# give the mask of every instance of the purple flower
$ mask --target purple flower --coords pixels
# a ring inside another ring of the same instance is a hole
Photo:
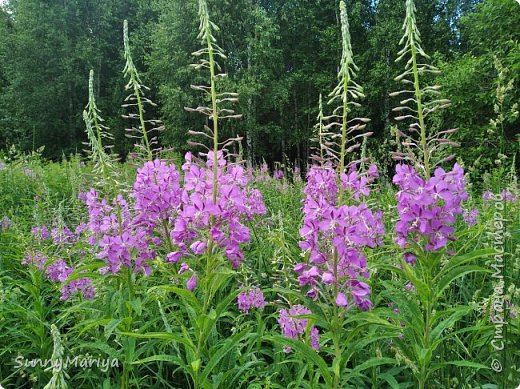
[[[341,307],[345,307],[348,306],[347,298],[346,297],[344,293],[340,292],[339,292],[336,297],[336,304]]]
[[[313,312],[301,305],[294,305],[288,310],[284,309],[280,309],[278,322],[280,326],[283,335],[293,339],[297,339],[304,335],[308,323],[308,319],[300,318],[296,317],[298,316],[311,314]],[[315,326],[312,326],[310,330],[310,335],[311,345],[315,350],[319,350],[319,332]],[[288,346],[284,347],[284,351],[288,353],[292,350]]]
[[[462,213],[461,203],[468,198],[464,185],[464,170],[456,163],[451,172],[446,172],[440,168],[436,169],[434,175],[427,182],[420,177],[411,166],[403,165],[397,165],[393,181],[401,190],[397,193],[399,220],[396,224],[397,237],[396,241],[401,247],[406,248],[413,244],[418,243],[424,238],[426,251],[436,251],[446,246],[448,241],[453,239],[452,235],[454,231],[453,225],[457,215]]]
[[[256,215],[265,213],[266,209],[259,191],[247,188],[248,176],[246,170],[240,165],[228,164],[221,151],[217,155],[218,172],[217,177],[218,190],[215,203],[213,197],[213,153],[208,153],[206,167],[195,163],[191,154],[186,154],[186,162],[183,166],[184,176],[184,185],[181,189],[180,202],[172,221],[171,237],[173,244],[189,246],[195,255],[199,255],[205,251],[207,246],[206,239],[208,232],[216,246],[220,247],[231,262],[235,268],[243,261],[243,255],[240,246],[250,241],[249,228],[243,223]]]
[[[57,282],[64,283],[69,276],[73,272],[74,268],[68,266],[64,260],[58,260],[47,267],[46,272],[47,277],[52,281]]]
[[[239,294],[237,298],[237,303],[239,310],[245,313],[248,313],[250,309],[255,308],[262,310],[267,304],[263,294],[257,286]]]
[[[517,196],[508,189],[504,189],[503,191],[502,189],[501,195],[503,199],[504,202],[508,202],[512,203],[517,201]]]
[[[464,210],[463,213],[463,218],[465,223],[469,226],[475,225],[477,222],[477,218],[479,213],[477,208],[473,208],[472,210],[468,211],[469,210]]]
[[[180,202],[181,192],[179,181],[179,174],[174,164],[168,165],[163,161],[159,160],[145,162],[144,166],[138,169],[132,196],[134,197],[135,203],[134,207],[137,212],[136,218],[141,222],[149,224],[154,227],[159,223],[167,219],[176,212]]]
[[[87,278],[82,278],[71,281],[70,283],[63,285],[60,290],[62,294],[59,300],[66,300],[70,298],[74,293],[78,292],[86,299],[93,299],[95,295],[95,290],[91,279]]]
[[[384,231],[381,211],[374,212],[363,202],[353,205],[337,204],[340,190],[337,184],[336,171],[331,166],[319,167],[314,166],[308,173],[308,180],[304,190],[306,196],[303,202],[304,221],[300,231],[301,240],[299,246],[308,256],[308,263],[298,264],[294,269],[298,274],[299,285],[311,287],[307,295],[315,300],[319,295],[318,290],[322,288],[330,290],[335,286],[338,292],[335,297],[337,306],[348,307],[348,295],[353,293],[351,281],[368,277],[364,248],[373,248],[381,244]],[[342,189],[348,193],[351,199],[358,201],[370,193],[369,186],[378,171],[374,166],[369,170],[373,176],[361,175],[353,168],[346,174],[341,175]],[[363,310],[369,305],[365,298],[357,299],[353,296],[351,300]]]
[[[503,189],[499,195],[496,195],[491,191],[488,190],[484,192],[483,191],[482,198],[484,202],[498,201],[502,201],[506,203],[512,203],[517,201],[517,196],[508,189],[506,188],[507,189]]]
[[[34,238],[38,240],[47,240],[50,238],[50,234],[48,228],[44,225],[37,227],[32,227],[31,231]]]
[[[494,196],[493,192],[492,192],[488,190],[488,191],[483,192],[482,197],[482,198],[484,202],[493,201],[495,197]]]
[[[178,272],[178,274],[182,274],[190,269],[189,265],[185,263],[182,263]]]
[[[197,275],[194,273],[187,282],[186,286],[189,291],[193,291],[196,288],[197,284]]]
[[[5,216],[1,219],[0,224],[0,231],[1,229],[5,230],[8,229],[11,225],[11,220],[6,216]]]
[[[280,170],[278,169],[273,172],[273,178],[279,180],[280,180],[284,177],[284,173],[283,170]]]
[[[39,270],[43,270],[45,264],[48,259],[48,257],[38,252],[34,253],[30,252],[26,252],[24,257],[21,262],[24,265],[29,265],[36,266]]]
[[[178,251],[174,252],[171,252],[167,254],[166,259],[167,262],[175,263],[179,261],[179,260],[182,256],[183,255],[182,252]]]

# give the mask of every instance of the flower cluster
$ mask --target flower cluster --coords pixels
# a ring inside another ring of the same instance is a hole
[[[81,194],[81,198],[87,206],[89,214],[89,218],[86,228],[90,234],[89,242],[97,253],[97,258],[104,260],[107,266],[101,269],[101,273],[118,273],[122,267],[131,267],[135,273],[141,271],[147,276],[150,272],[149,262],[156,255],[152,244],[158,244],[159,240],[151,235],[148,225],[141,223],[125,199],[119,194],[110,204],[104,199],[100,198],[98,193],[92,188],[89,192]]]
[[[163,161],[159,160],[144,163],[144,166],[138,169],[132,196],[135,200],[136,219],[140,224],[144,224],[151,229],[156,228],[162,221],[168,220],[171,215],[176,212],[180,204],[181,197],[180,180],[179,174],[174,164],[168,165]]]
[[[392,181],[400,187],[400,191],[397,193],[399,220],[396,224],[397,240],[398,245],[403,248],[408,248],[412,245],[420,243],[421,238],[425,238],[425,250],[430,251],[436,251],[446,246],[448,241],[453,239],[452,234],[454,230],[453,224],[456,220],[456,216],[462,213],[461,203],[469,197],[465,190],[464,177],[464,172],[461,166],[456,164],[451,172],[446,172],[441,168],[436,169],[433,176],[427,182],[417,174],[413,167],[406,165],[398,165]]]
[[[267,304],[265,300],[264,295],[257,286],[239,294],[237,298],[237,302],[239,310],[245,313],[248,313],[250,309],[255,308],[262,310]]]
[[[92,299],[96,293],[92,283],[92,280],[88,278],[81,278],[73,280],[67,283],[66,281],[75,269],[67,265],[65,261],[61,260],[58,260],[47,267],[46,272],[47,278],[54,282],[62,283],[60,300],[66,300],[70,298],[70,296],[76,292],[80,292],[85,299]]]
[[[45,255],[40,250],[28,249],[21,263],[25,265],[33,266],[42,271],[46,278],[53,282],[61,284],[61,300],[68,300],[74,293],[79,292],[84,298],[89,299],[93,298],[95,294],[95,290],[91,279],[86,277],[78,278],[70,281],[66,281],[77,268],[68,265],[66,261],[62,259],[56,260],[51,259],[54,257],[59,257],[81,255],[73,246],[78,240],[83,230],[82,224],[73,232],[65,225],[59,227],[55,227],[50,230],[47,226],[44,225],[31,228],[35,244],[39,246],[47,244],[52,244],[54,248],[54,255],[51,256]]]
[[[88,209],[88,222],[80,224],[74,234],[66,227],[49,230],[46,226],[34,227],[33,234],[38,241],[52,240],[55,245],[73,244],[79,234],[85,233],[93,255],[105,262],[106,266],[99,270],[103,273],[118,273],[123,267],[148,275],[151,271],[150,262],[157,256],[157,252],[164,251],[167,262],[177,262],[183,257],[202,254],[210,247],[220,247],[236,268],[244,258],[240,245],[249,241],[249,229],[243,223],[255,215],[266,213],[260,192],[247,187],[249,177],[243,166],[227,163],[221,151],[217,156],[217,182],[213,176],[213,153],[208,153],[206,165],[195,163],[190,152],[186,156],[186,162],[183,166],[184,176],[183,182],[175,166],[160,160],[149,161],[138,170],[129,202],[120,194],[110,202],[93,189],[79,196]],[[187,281],[187,289],[194,290],[197,283],[197,274],[184,262],[178,274],[190,271],[191,275]],[[34,256],[27,258],[26,262],[41,264],[42,258]],[[54,279],[64,279],[55,275],[58,268],[52,268],[48,274]],[[84,288],[83,284],[77,282],[73,287]],[[218,191],[212,190],[216,183]]]
[[[489,202],[497,200],[503,201],[506,203],[513,203],[517,201],[517,196],[509,190],[504,188],[500,194],[501,195],[496,195],[491,191],[487,191],[483,192],[482,197],[483,201],[485,202]]]
[[[476,224],[479,213],[478,208],[474,208],[470,210],[464,210],[463,213],[463,217],[464,221],[468,226],[472,226]]]
[[[217,182],[213,183],[213,153],[209,152],[207,158],[206,167],[194,162],[191,153],[186,153],[186,162],[182,168],[184,172],[184,185],[181,190],[180,203],[175,217],[172,221],[171,240],[180,249],[167,256],[174,262],[191,253],[199,256],[207,249],[210,242],[224,250],[225,254],[235,268],[241,263],[243,256],[240,245],[250,241],[249,228],[243,224],[243,220],[249,220],[255,215],[264,214],[266,209],[259,191],[247,187],[248,181],[248,174],[240,164],[228,164],[221,151],[217,153]],[[215,202],[213,198],[213,187],[215,183],[218,187]]]
[[[4,216],[0,221],[0,231],[2,230],[6,230],[10,227],[12,223],[10,219],[6,216]]]
[[[283,335],[293,339],[297,339],[305,334],[306,329],[308,325],[308,319],[297,317],[303,315],[308,315],[312,313],[309,309],[301,305],[294,305],[288,310],[284,309],[280,309],[278,322],[280,326]],[[319,350],[319,331],[315,326],[311,326],[309,334],[311,347],[316,350]],[[284,350],[287,354],[291,351],[290,347],[286,346]]]
[[[384,227],[382,220],[382,211],[374,212],[363,202],[356,205],[341,205],[340,192],[348,195],[353,199],[360,200],[370,194],[369,185],[377,175],[377,168],[373,165],[367,174],[360,174],[353,168],[347,173],[341,174],[339,186],[336,179],[336,171],[330,166],[312,167],[308,173],[308,180],[304,190],[306,197],[303,202],[304,221],[300,231],[301,240],[300,247],[308,256],[308,263],[298,263],[294,269],[300,275],[298,279],[300,286],[311,286],[307,296],[317,299],[321,287],[338,291],[334,297],[338,306],[345,307],[349,305],[348,296],[355,305],[365,310],[371,308],[371,302],[368,297],[370,292],[369,286],[361,280],[368,278],[367,263],[363,248],[368,247],[372,248],[381,244]]]

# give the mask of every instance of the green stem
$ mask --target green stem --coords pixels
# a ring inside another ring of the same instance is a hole
[[[420,129],[420,143],[423,155],[423,161],[426,179],[430,179],[430,153],[428,149],[427,142],[427,138],[426,129],[423,111],[422,95],[420,87],[419,74],[417,63],[417,52],[415,44],[413,32],[411,28],[409,30],[409,37],[411,49],[412,63],[412,67],[414,79],[415,98],[417,103],[417,111]]]
[[[212,108],[213,130],[213,191],[212,193],[213,203],[216,204],[217,196],[218,160],[217,156],[218,148],[218,112],[217,101],[215,67],[215,63],[212,43],[211,42],[211,35],[209,19],[206,24],[206,36],[208,52],[210,73],[210,77]]]
[[[149,161],[153,160],[153,155],[151,149],[150,140],[149,142],[148,136],[145,125],[144,114],[143,106],[140,91],[135,76],[134,72],[130,72],[133,88],[134,86],[134,91],[137,101],[140,122],[144,141]]]
[[[343,93],[342,97],[343,103],[342,126],[341,148],[340,153],[340,162],[338,174],[339,192],[339,196],[340,202],[342,198],[344,190],[342,184],[341,186],[340,178],[345,169],[345,159],[347,139],[347,131],[348,127],[347,123],[348,115],[348,85],[349,81],[348,72],[343,77]]]

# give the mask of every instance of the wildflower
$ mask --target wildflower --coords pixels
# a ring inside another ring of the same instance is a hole
[[[300,318],[295,316],[306,315],[313,313],[302,305],[294,305],[288,310],[284,309],[280,309],[278,322],[284,336],[294,339],[297,339],[304,335],[306,329],[308,324],[308,319]],[[317,351],[319,348],[319,331],[314,325],[310,329],[311,347]],[[288,353],[292,350],[286,346],[283,350]]]
[[[463,218],[465,223],[469,226],[475,225],[477,221],[478,213],[479,213],[477,208],[473,208],[472,210],[468,211],[469,210],[464,210],[463,213]]]
[[[187,282],[186,286],[189,291],[193,291],[196,288],[197,284],[197,275],[194,273]]]
[[[179,181],[179,174],[174,164],[168,165],[163,161],[157,160],[146,162],[137,172],[132,195],[135,200],[135,208],[138,221],[144,223],[149,223],[151,227],[154,227],[160,222],[168,219],[170,215],[174,213],[178,207],[180,202],[181,193]]]
[[[188,153],[185,158],[186,162],[182,168],[185,172],[184,185],[181,189],[180,201],[170,234],[172,242],[179,246],[183,245],[188,246],[195,255],[200,255],[208,248],[207,237],[208,232],[214,244],[221,248],[235,268],[243,261],[243,254],[239,245],[250,241],[249,228],[242,223],[246,220],[250,220],[254,215],[264,214],[266,209],[259,191],[247,188],[248,178],[245,170],[242,166],[228,164],[224,157],[222,152],[217,153],[217,161],[218,171],[217,182],[219,190],[214,202],[213,195],[213,155],[210,151],[205,167],[194,163],[192,154]],[[184,251],[182,255],[188,254]]]
[[[504,202],[506,202],[513,203],[517,201],[517,196],[508,189],[504,189],[503,191],[502,189],[501,195]]]
[[[364,202],[354,205],[345,205],[337,204],[340,189],[336,179],[336,171],[330,166],[311,168],[308,174],[308,180],[304,190],[306,197],[303,202],[304,221],[299,233],[302,239],[299,244],[301,249],[308,254],[308,264],[302,263],[293,268],[299,275],[298,279],[300,286],[309,286],[308,297],[317,298],[319,289],[336,287],[337,291],[335,298],[337,306],[348,307],[348,294],[352,296],[353,303],[362,309],[367,309],[372,305],[364,298],[353,296],[354,288],[357,284],[351,281],[367,278],[366,259],[362,250],[366,247],[372,248],[381,244],[384,231],[381,212],[372,212]],[[341,187],[350,194],[352,199],[359,200],[370,193],[369,185],[378,171],[374,166],[371,170],[372,177],[359,174],[355,169],[351,169],[348,174],[341,174]]]
[[[29,265],[36,266],[39,270],[43,270],[44,266],[48,259],[48,257],[38,252],[34,253],[30,252],[26,252],[26,253],[24,257],[21,262],[24,265]]]
[[[82,278],[71,281],[69,284],[64,284],[60,290],[61,294],[60,300],[68,300],[74,293],[78,292],[86,299],[93,299],[95,295],[95,290],[93,286],[92,280],[88,278]]]
[[[42,241],[50,239],[50,233],[48,229],[45,225],[41,225],[43,226],[36,227],[32,227],[31,232],[34,238],[38,240]]]
[[[267,304],[265,300],[264,295],[257,286],[239,294],[237,298],[237,302],[239,310],[245,313],[248,313],[250,309],[255,308],[262,310]]]
[[[73,272],[74,268],[68,266],[64,260],[58,260],[53,263],[47,267],[46,272],[47,277],[53,282],[57,282],[64,283],[69,276]]]
[[[461,204],[468,196],[464,188],[464,170],[456,163],[451,172],[446,172],[440,168],[436,169],[433,177],[426,181],[421,178],[410,165],[398,165],[393,180],[401,189],[397,194],[398,203],[397,207],[400,218],[395,227],[397,234],[396,242],[403,248],[407,248],[410,244],[419,242],[420,238],[424,238],[426,242],[425,249],[429,251],[436,251],[446,246],[448,240],[452,240],[453,226],[455,216],[462,213]]]
[[[0,230],[4,230],[8,229],[11,225],[11,220],[6,216],[5,216],[1,219],[0,224]]]
[[[284,174],[283,170],[276,169],[273,173],[273,178],[279,180],[283,179],[284,175]]]

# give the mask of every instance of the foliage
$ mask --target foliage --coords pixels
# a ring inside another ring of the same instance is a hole
[[[518,343],[520,339],[519,297],[520,209],[514,138],[519,113],[515,98],[517,45],[509,5],[501,0],[447,2],[408,0],[395,8],[390,1],[351,0],[338,5],[317,0],[291,1],[131,1],[127,8],[113,1],[59,4],[11,0],[1,10],[7,23],[0,25],[0,124],[2,140],[24,147],[9,146],[0,160],[0,386],[7,388],[63,388],[67,387],[142,388],[381,388],[516,387],[520,381]],[[445,138],[450,123],[463,123],[477,104],[488,112],[455,135],[464,144],[471,128],[480,142],[493,133],[497,148],[465,161],[475,150],[463,150],[453,165],[439,147],[455,144]],[[114,37],[107,26],[134,11],[137,19],[131,36],[125,21],[122,50],[110,52]],[[132,119],[136,145],[122,141],[121,100]],[[399,103],[388,92],[395,89],[390,76],[398,73],[402,65],[407,98]],[[411,123],[409,132],[390,125],[390,107],[397,105]],[[88,140],[87,157],[77,154],[57,159],[64,145],[72,150],[80,139]],[[442,80],[455,101],[450,111],[439,110],[448,102],[434,97]],[[487,31],[501,49],[493,53],[480,47],[479,34]],[[58,136],[73,135],[52,149],[37,146],[50,140],[54,123]],[[484,12],[504,18],[504,31],[490,30]],[[160,113],[169,129],[155,138],[153,115]],[[111,149],[120,151],[140,154],[137,159],[122,163]],[[325,90],[337,108],[329,115],[320,95]],[[125,101],[122,88],[111,94],[102,88],[119,84],[128,88],[131,96]],[[157,149],[170,142],[180,144],[187,154]],[[67,18],[77,22],[87,12],[88,29],[68,25]],[[482,86],[474,101],[460,88]],[[316,147],[314,164],[303,169],[311,145]],[[272,174],[266,162],[255,168],[263,155],[276,162]],[[36,51],[34,38],[44,31],[47,41]],[[233,102],[245,116],[242,120],[222,121],[240,117],[229,107]],[[397,152],[402,162],[393,167],[389,151]],[[398,49],[400,22],[404,16],[402,50]],[[76,121],[86,102],[80,136]],[[143,86],[145,82],[158,88],[157,97]],[[28,89],[36,78],[46,87]],[[198,138],[184,146],[187,133]],[[52,60],[51,67],[38,67],[39,62]],[[39,101],[42,105],[35,113],[28,109]],[[318,113],[318,126],[312,130],[312,119]],[[27,127],[33,119],[32,144]],[[53,104],[52,96],[70,104]],[[89,68],[89,82],[80,85]],[[156,111],[152,96],[162,104]]]

